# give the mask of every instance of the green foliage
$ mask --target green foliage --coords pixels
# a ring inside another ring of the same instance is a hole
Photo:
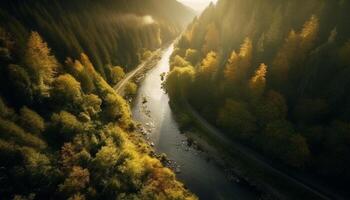
[[[88,94],[90,95],[85,95],[83,98],[82,106],[83,110],[89,114],[89,116],[95,116],[102,111],[101,110],[102,101],[99,97],[99,96],[92,94]]]
[[[93,82],[95,70],[91,68],[91,62],[87,61],[85,61],[86,57],[82,53],[81,58],[82,62],[85,62],[86,65],[82,66],[84,65],[78,60],[73,61],[72,59],[68,58],[66,61],[66,66],[68,69],[66,70],[78,80],[81,84],[82,89],[85,93],[89,93],[94,92],[95,88],[94,81]]]
[[[118,121],[124,126],[129,126],[131,123],[130,109],[128,105],[123,98],[119,96],[119,95],[111,93],[112,94],[108,94],[105,99],[105,106],[106,106],[104,111],[106,116],[108,120],[113,121]]]
[[[52,124],[59,135],[60,133],[60,137],[62,137],[66,140],[69,140],[73,138],[76,134],[84,132],[83,131],[83,126],[81,122],[76,118],[76,116],[66,111],[62,111],[58,113],[54,113],[51,117]]]
[[[284,161],[285,163],[295,167],[302,167],[309,158],[310,152],[308,145],[304,137],[299,134],[296,134],[292,124],[283,120],[272,122],[267,125],[264,133],[268,142],[264,144],[262,144],[264,149],[270,154]]]
[[[151,57],[152,53],[151,51],[147,50],[142,54],[142,60],[145,60]]]
[[[256,114],[260,123],[260,125],[265,125],[269,123],[270,122],[278,120],[282,120],[286,118],[288,109],[285,99],[282,95],[275,91],[269,91],[264,98],[257,107],[256,112]]]
[[[118,66],[114,66],[116,67],[112,67],[111,72],[111,76],[112,84],[116,84],[121,80],[124,78],[125,74],[125,73],[122,67]]]
[[[66,194],[73,194],[76,192],[78,192],[85,188],[89,182],[90,178],[90,174],[89,171],[78,166],[74,166],[68,176],[64,181],[64,183],[59,186],[59,190]]]
[[[43,118],[38,114],[34,111],[26,107],[23,107],[20,111],[20,123],[23,128],[30,132],[35,134],[39,134],[43,132],[45,129],[45,122]]]
[[[82,102],[82,95],[80,83],[72,76],[69,74],[63,74],[65,75],[61,75],[55,79],[54,80],[52,85],[53,85],[51,92],[52,95],[55,100],[63,105],[68,103],[66,102],[70,102],[70,104],[77,105]]]
[[[300,99],[294,109],[294,116],[297,121],[301,123],[305,123],[309,124],[312,123],[316,123],[326,118],[326,117],[329,113],[329,109],[326,101],[321,99]]]
[[[0,117],[5,118],[11,118],[15,115],[14,110],[13,110],[6,105],[1,96],[0,97]]]
[[[200,56],[199,52],[197,50],[193,49],[187,49],[186,52],[185,56],[185,60],[189,61],[194,67],[199,61],[200,57]]]
[[[31,103],[33,99],[33,90],[32,85],[29,74],[28,73],[23,67],[16,65],[12,64],[8,66],[8,72],[9,80],[11,80],[11,88],[13,91],[13,93],[18,101],[26,103]]]
[[[265,90],[266,85],[266,81],[267,67],[265,64],[261,64],[257,70],[255,72],[254,76],[250,79],[249,83],[249,87],[252,97],[253,98],[260,98],[263,94]]]
[[[46,147],[46,145],[44,141],[43,141],[39,138],[31,134],[26,132],[21,128],[13,122],[0,118],[0,126],[1,138],[10,141],[18,143],[19,145],[30,146],[34,148],[41,149],[47,148]]]
[[[43,154],[32,148],[27,147],[23,147],[22,149],[21,147],[21,153],[23,157],[24,163],[27,170],[30,171],[32,177],[33,176],[42,176],[49,175],[49,171],[51,170],[50,162],[51,162],[47,156]]]
[[[53,80],[55,74],[58,69],[58,62],[55,57],[51,53],[51,51],[41,37],[37,32],[32,32],[28,40],[27,47],[25,55],[25,63],[31,72],[36,85],[37,89],[41,95],[47,96],[48,94],[49,86]]]
[[[190,63],[180,56],[178,55],[176,55],[172,60],[170,64],[171,68],[172,69],[176,67],[185,67],[190,66]]]
[[[342,16],[347,15],[345,9],[350,8],[350,3],[308,1],[303,8],[299,7],[300,2],[267,0],[263,2],[257,2],[253,0],[219,0],[216,5],[211,5],[187,27],[176,46],[171,58],[171,62],[182,57],[195,66],[195,80],[187,85],[189,92],[183,94],[177,93],[170,95],[172,101],[177,102],[179,96],[183,95],[208,120],[221,128],[223,132],[240,138],[265,154],[283,162],[288,166],[299,168],[305,167],[310,171],[318,171],[330,177],[346,180],[350,177],[343,166],[334,171],[332,162],[349,167],[344,156],[349,150],[339,141],[344,139],[341,133],[350,119],[348,114],[349,108],[349,56],[349,26]],[[170,87],[166,89],[178,87],[184,81],[179,77],[169,74],[168,80]],[[337,119],[345,122],[335,125],[331,123]],[[334,161],[335,151],[339,153],[338,162]],[[340,13],[335,17],[333,13]]]
[[[69,56],[78,56],[81,52],[85,52],[91,59],[93,64],[104,79],[109,77],[109,69],[108,65],[118,65],[125,66],[129,71],[140,62],[137,53],[144,49],[148,49],[153,50],[161,47],[162,44],[172,41],[186,24],[195,14],[177,1],[162,1],[146,0],[142,2],[142,7],[140,0],[120,1],[109,1],[99,2],[91,1],[83,2],[79,0],[74,0],[68,4],[59,0],[54,0],[50,2],[40,0],[39,4],[31,0],[26,2],[17,2],[8,0],[4,0],[4,4],[0,9],[2,25],[3,25],[14,33],[22,38],[26,39],[26,35],[22,34],[34,30],[38,31],[49,43],[61,63]],[[152,16],[152,20],[147,20],[147,16]]]
[[[243,138],[247,138],[251,136],[256,130],[256,121],[255,117],[251,114],[244,103],[235,101],[233,100],[227,100],[224,106],[220,109],[217,120],[219,125],[227,129],[233,134],[236,134],[232,136],[237,136]]]
[[[198,70],[198,76],[206,81],[209,81],[213,79],[217,73],[218,63],[217,53],[210,51],[202,61],[200,66]]]
[[[175,98],[180,96],[186,93],[190,84],[194,81],[195,72],[192,66],[188,66],[186,67],[175,67],[167,76],[165,83],[164,82],[164,87],[166,91],[170,96]]]
[[[125,86],[125,87],[124,91],[126,96],[132,96],[136,95],[137,91],[137,85],[133,82],[128,82]]]
[[[167,21],[178,21],[179,19],[164,19],[169,13],[163,13],[164,7],[182,9],[176,1],[158,2],[161,6],[153,4],[153,0],[148,0],[142,3],[152,5],[151,13],[146,12],[145,15],[160,11],[164,14],[151,15],[156,23],[143,24],[144,17],[131,13],[144,13],[138,3],[117,1],[109,2],[99,2],[87,1],[83,3],[78,0],[67,4],[55,0],[51,2],[41,1],[20,3],[13,1],[5,2],[0,9],[0,25],[11,31],[8,33],[0,27],[0,165],[1,172],[0,187],[1,198],[8,199],[130,199],[147,199],[148,194],[157,199],[196,199],[175,178],[174,174],[163,167],[159,161],[148,156],[150,147],[133,132],[135,128],[128,103],[116,93],[106,80],[117,83],[125,76],[124,69],[120,67],[109,68],[121,64],[127,69],[139,63],[137,54],[141,48],[153,50],[160,47],[161,43],[174,38],[179,23],[167,24]],[[158,181],[151,173],[156,170],[167,187],[161,190],[153,185]],[[129,94],[135,93],[136,88],[134,84],[128,84]],[[52,52],[40,34],[44,37],[53,48]],[[61,67],[58,61],[66,60],[65,65]],[[33,28],[41,33],[33,32],[29,33]],[[119,16],[111,19],[111,14]]]
[[[119,156],[118,150],[117,149],[114,145],[114,144],[110,142],[106,144],[108,145],[102,147],[98,152],[95,157],[94,161],[97,167],[102,170],[107,170],[114,167],[117,163]]]
[[[238,83],[242,81],[246,81],[248,78],[247,79],[247,74],[249,71],[250,66],[251,68],[251,63],[253,47],[252,42],[249,38],[246,38],[240,48],[239,54],[234,51],[231,54],[230,58],[229,58],[225,68],[224,74],[225,78],[228,82],[233,82]]]

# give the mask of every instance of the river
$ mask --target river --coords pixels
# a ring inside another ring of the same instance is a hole
[[[145,78],[141,84],[134,102],[132,110],[134,119],[143,124],[146,128],[150,130],[149,138],[154,143],[154,147],[157,153],[164,153],[179,166],[179,172],[176,177],[183,182],[186,186],[202,200],[213,200],[226,199],[224,200],[238,199],[242,200],[259,199],[258,195],[248,187],[228,180],[226,173],[213,162],[208,160],[205,154],[194,149],[190,148],[186,145],[186,136],[180,133],[178,125],[175,121],[170,107],[168,103],[170,98],[166,95],[161,87],[162,82],[160,76],[163,73],[169,71],[169,59],[174,47],[172,45],[164,51],[161,59],[155,67],[147,73]],[[146,96],[147,103],[143,102]]]

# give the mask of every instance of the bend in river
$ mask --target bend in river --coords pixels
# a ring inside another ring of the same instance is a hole
[[[161,87],[162,82],[160,75],[169,71],[169,58],[173,50],[173,44],[164,51],[161,59],[155,67],[147,73],[145,78],[141,83],[132,111],[135,120],[143,124],[150,132],[149,136],[155,147],[157,153],[165,153],[169,159],[173,161],[179,166],[178,170],[182,172],[176,176],[193,192],[201,199],[205,200],[228,199],[259,199],[258,195],[249,188],[228,180],[224,171],[212,162],[208,161],[204,154],[194,149],[188,147],[186,143],[187,139],[185,135],[180,134],[179,128],[173,117],[171,109],[168,103],[169,99],[167,93],[166,95]],[[144,98],[148,99],[146,104]]]

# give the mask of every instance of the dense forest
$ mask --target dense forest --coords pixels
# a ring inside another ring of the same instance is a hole
[[[124,70],[128,70],[137,65],[144,51],[159,48],[162,44],[175,36],[192,13],[173,0],[163,1],[154,0],[142,1],[142,8],[138,0],[118,1],[114,0],[92,1],[73,0],[69,1],[1,1],[0,14],[0,191],[1,199],[70,199],[74,200],[91,199],[197,199],[175,177],[174,173],[150,154],[152,150],[136,132],[129,106],[125,100],[117,94],[110,84],[121,79],[112,75],[123,73],[122,67],[110,68],[116,65],[125,66]],[[174,12],[183,13],[180,17],[174,16]]]
[[[0,25],[13,34],[21,45],[24,45],[29,35],[31,30],[39,32],[48,43],[55,53],[59,62],[64,62],[67,56],[78,57],[81,52],[85,52],[103,78],[110,82],[113,77],[109,77],[114,66],[120,65],[128,71],[131,69],[144,57],[144,53],[148,50],[153,50],[170,41],[181,31],[188,21],[192,20],[194,13],[188,8],[173,0],[160,1],[156,0],[104,0],[100,1],[88,0],[74,0],[69,2],[57,0],[30,0],[26,1],[16,0],[5,0],[0,2]]]
[[[266,156],[288,167],[316,175],[344,187],[349,184],[350,150],[350,29],[349,1],[339,0],[287,0],[283,1],[273,0],[260,1],[248,0],[219,0],[216,5],[212,4],[198,17],[194,19],[177,43],[171,62],[172,70],[167,76],[165,87],[173,102],[180,104],[184,98],[203,116],[218,127],[231,138],[252,147]]]

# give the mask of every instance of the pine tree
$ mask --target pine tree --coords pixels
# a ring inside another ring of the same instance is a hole
[[[25,62],[27,66],[33,75],[33,78],[36,84],[37,89],[40,95],[47,96],[49,95],[49,88],[58,69],[58,62],[55,57],[51,53],[51,51],[46,42],[44,42],[40,35],[36,32],[32,32],[28,40],[27,44],[27,48],[25,54]]]

